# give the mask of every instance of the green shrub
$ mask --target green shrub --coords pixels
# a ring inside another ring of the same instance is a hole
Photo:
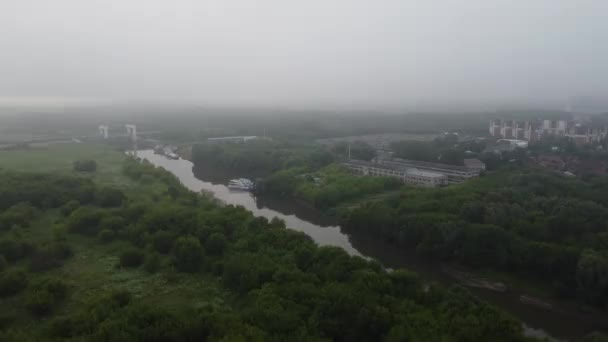
[[[25,308],[34,314],[39,315],[47,315],[52,311],[55,304],[57,300],[52,294],[45,290],[33,290],[28,293],[25,300]]]
[[[147,272],[151,273],[155,273],[160,269],[161,265],[161,260],[159,255],[155,253],[152,253],[147,256],[143,267]]]
[[[98,238],[103,242],[108,242],[112,241],[115,237],[115,235],[114,231],[108,229],[104,229],[98,234]]]
[[[16,315],[12,312],[0,312],[0,331],[5,329],[12,325],[13,323],[16,319]],[[1,337],[0,340],[2,340]]]
[[[78,160],[73,163],[73,168],[75,171],[82,172],[95,172],[97,168],[97,164],[95,160]]]
[[[153,176],[148,174],[145,174],[140,177],[140,182],[146,184],[150,184],[154,182],[154,178]]]
[[[155,250],[162,254],[166,254],[170,252],[173,246],[175,238],[173,234],[166,231],[160,230],[154,234],[152,242]]]
[[[0,296],[8,296],[13,295],[22,291],[25,289],[28,283],[28,278],[26,272],[17,268],[12,270],[8,270],[0,274]]]
[[[110,230],[116,232],[122,231],[127,225],[126,221],[123,217],[119,216],[106,216],[101,220],[100,225],[101,229],[104,230]]]
[[[125,267],[138,267],[143,263],[144,257],[143,253],[139,250],[134,248],[126,251],[121,254],[120,259],[120,266]]]
[[[190,236],[177,238],[173,251],[176,269],[185,272],[195,272],[200,268],[203,254],[203,250],[197,237]]]
[[[0,255],[0,272],[4,271],[8,266],[8,264],[4,256],[2,255]]]
[[[96,200],[99,205],[103,207],[118,207],[122,205],[126,198],[126,197],[122,191],[118,189],[106,187],[100,190],[96,194]]]
[[[226,239],[223,234],[219,233],[212,233],[204,244],[205,252],[209,255],[220,255],[223,253],[226,243]]]
[[[29,270],[36,273],[41,272],[47,271],[54,268],[60,267],[62,264],[61,260],[56,258],[47,250],[43,250],[38,252],[32,256],[29,262]]]
[[[57,224],[53,226],[52,230],[53,236],[53,240],[58,242],[62,242],[67,240],[67,228],[62,224]]]
[[[62,206],[60,208],[60,213],[64,216],[68,216],[74,211],[80,207],[80,202],[79,202],[75,200],[70,200]]]
[[[144,229],[139,227],[135,225],[129,225],[121,235],[123,236],[130,242],[134,245],[140,247],[144,247],[148,241],[149,234]]]
[[[55,298],[59,299],[63,299],[66,297],[68,289],[68,284],[64,281],[58,278],[49,278],[38,282],[38,283],[33,286],[34,288],[43,290],[49,292]]]
[[[34,219],[37,213],[37,209],[30,204],[26,202],[22,202],[12,206],[5,211],[0,214],[0,231],[6,231],[12,229],[16,227],[25,227],[29,226],[30,222]]]
[[[130,292],[126,290],[117,290],[113,292],[112,291],[111,298],[112,302],[116,304],[120,307],[123,307],[127,305],[131,302],[132,298],[132,296]]]
[[[32,272],[40,272],[61,266],[63,261],[73,255],[73,253],[69,245],[64,242],[54,242],[38,250],[32,254],[29,265]]]
[[[79,324],[73,316],[61,316],[53,319],[49,324],[48,332],[49,336],[59,338],[69,338],[76,334],[78,330],[76,327]]]
[[[51,252],[54,257],[61,259],[66,259],[72,256],[73,254],[72,248],[65,242],[60,242],[62,241],[58,242],[55,242],[47,246],[47,249]]]
[[[88,207],[80,207],[71,213],[69,217],[67,218],[66,223],[67,228],[70,233],[75,233],[92,236],[97,235],[100,229],[100,223],[106,214],[103,210]]]
[[[15,240],[11,239],[5,239],[0,241],[0,255],[4,256],[7,261],[13,262],[22,258],[25,254],[22,244]]]

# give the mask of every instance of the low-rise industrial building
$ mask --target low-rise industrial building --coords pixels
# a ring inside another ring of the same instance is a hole
[[[408,184],[420,186],[432,187],[436,187],[443,186],[448,184],[448,177],[445,175],[439,173],[426,171],[415,169],[408,169],[405,174],[404,182]]]
[[[357,160],[351,160],[342,164],[353,172],[363,175],[392,177],[396,178],[407,184],[428,187],[437,187],[449,184],[448,183],[448,176],[440,173],[427,171],[398,165],[392,165],[368,162]]]
[[[391,160],[378,159],[378,164],[408,169],[408,168],[437,173],[447,176],[448,183],[453,184],[460,183],[468,179],[480,176],[481,170],[477,169],[472,169],[465,166],[451,165],[446,164],[429,162],[409,160],[395,158]]]
[[[464,164],[467,168],[475,170],[484,171],[486,170],[486,165],[481,160],[474,158],[470,158],[472,159],[464,159]]]
[[[252,140],[258,139],[260,137],[256,136],[229,136],[225,137],[221,137],[207,138],[208,143],[243,143]]]

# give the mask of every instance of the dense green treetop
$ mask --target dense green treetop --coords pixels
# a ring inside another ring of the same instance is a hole
[[[221,206],[187,191],[158,169],[131,160],[126,162],[124,172],[137,182],[154,182],[168,190],[145,200],[126,192],[121,203],[98,201],[97,193],[105,188],[79,178],[0,173],[2,214],[31,210],[54,219],[53,226],[37,226],[38,221],[19,222],[29,228],[54,230],[43,237],[14,234],[14,230],[0,232],[0,254],[6,261],[0,273],[0,294],[9,301],[0,310],[0,341],[80,340],[97,341],[287,341],[394,341],[417,340],[473,341],[486,340],[523,341],[521,325],[511,317],[457,287],[446,289],[425,283],[407,271],[386,271],[376,262],[350,256],[344,250],[333,247],[319,247],[305,234],[286,229],[281,221],[256,218],[241,207]],[[93,267],[103,267],[120,281],[106,283],[89,276],[74,277],[73,271],[96,272]],[[216,291],[213,296],[188,290],[203,283]],[[35,267],[40,253],[54,262],[43,268]],[[97,259],[82,259],[91,249],[99,252]],[[106,241],[99,239],[101,232],[111,232],[113,239]],[[581,268],[598,269],[594,258]]]
[[[366,204],[353,209],[343,216],[344,228],[368,232],[402,247],[414,248],[420,253],[433,258],[454,261],[481,268],[496,269],[543,281],[549,285],[558,296],[575,297],[602,308],[608,301],[608,286],[604,272],[605,263],[608,258],[608,201],[605,178],[599,177],[583,180],[535,170],[518,169],[498,172],[463,184],[442,189],[424,189],[404,187],[399,198]]]

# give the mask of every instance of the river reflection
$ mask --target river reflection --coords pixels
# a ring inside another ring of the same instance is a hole
[[[209,191],[217,198],[227,204],[242,206],[256,215],[271,219],[276,217],[285,221],[288,228],[306,233],[320,245],[339,246],[352,255],[374,258],[388,268],[406,268],[419,274],[422,279],[438,282],[447,285],[454,284],[455,280],[441,270],[446,266],[418,257],[414,252],[400,249],[383,241],[360,234],[343,232],[334,220],[311,207],[294,201],[269,197],[257,198],[247,192],[229,190],[226,185],[231,178],[255,178],[255,176],[222,172],[199,166],[193,170],[193,164],[186,160],[171,160],[156,154],[151,150],[140,150],[138,156],[171,172],[179,178],[185,186],[194,191]],[[502,308],[523,322],[527,335],[550,338],[546,331],[559,338],[577,340],[594,329],[606,329],[606,323],[601,316],[579,314],[571,303],[567,304],[568,311],[558,310],[548,310],[524,304],[519,301],[519,293],[513,291],[501,292],[472,288],[472,292],[491,303]]]

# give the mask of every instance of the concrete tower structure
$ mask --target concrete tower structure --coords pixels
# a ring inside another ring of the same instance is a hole
[[[108,139],[109,135],[109,130],[107,125],[99,125],[98,129],[99,131],[100,136],[105,139]]]
[[[137,130],[135,125],[131,124],[126,124],[125,127],[126,127],[128,136],[132,146],[133,153],[136,153],[137,149]]]

